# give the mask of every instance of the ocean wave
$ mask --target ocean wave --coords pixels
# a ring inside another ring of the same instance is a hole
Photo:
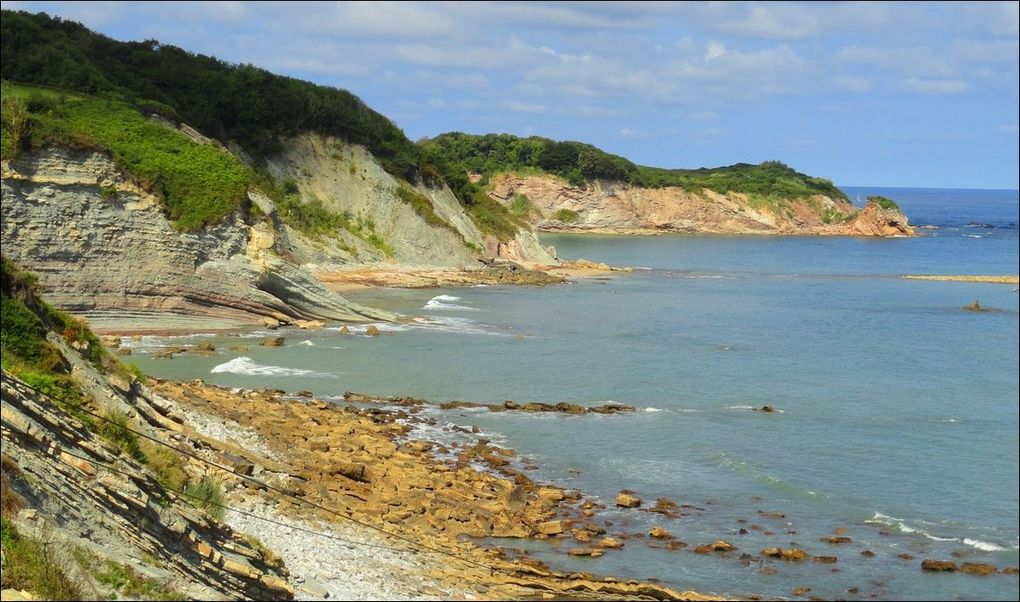
[[[452,302],[461,300],[460,297],[448,295],[439,295],[429,300],[421,309],[433,310],[456,311],[460,310],[473,311],[477,311],[477,308],[470,307],[453,303]]]
[[[209,373],[229,373],[253,376],[330,376],[305,369],[256,364],[250,357],[242,356],[216,366],[211,369]]]
[[[647,412],[664,412],[669,411],[663,409],[652,407],[647,407],[642,409],[642,411]]]
[[[382,322],[377,323],[365,324],[346,324],[348,332],[354,335],[368,336],[367,331],[369,327],[374,326],[380,332],[400,332],[409,330],[412,326],[405,324],[397,324]],[[330,329],[339,332],[341,327]]]
[[[305,340],[298,343],[299,345],[308,346],[315,346],[315,343],[310,340]]]
[[[984,238],[984,236],[983,235],[979,235],[965,234],[963,237],[979,239]]]
[[[420,321],[414,324],[413,328],[428,330],[433,330],[463,334],[482,334],[496,336],[510,336],[510,334],[497,332],[488,329],[478,322],[467,318],[445,316],[441,317],[437,316],[431,316]]]
[[[877,524],[897,528],[901,533],[916,534],[933,541],[944,542],[959,542],[982,551],[990,552],[1003,551],[1009,549],[997,544],[977,539],[966,537],[945,537],[936,535],[918,526],[912,526],[902,519],[875,512],[873,518],[863,522],[870,524]]]

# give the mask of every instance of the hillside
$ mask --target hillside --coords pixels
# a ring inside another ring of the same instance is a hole
[[[472,173],[490,196],[501,202],[512,215],[529,221],[541,230],[622,233],[686,232],[703,233],[794,234],[884,236],[914,234],[905,217],[888,198],[859,209],[831,181],[802,174],[775,160],[758,165],[742,164],[716,168],[668,169],[641,166],[588,144],[535,137],[522,138],[506,134],[473,135],[450,132],[421,143],[427,154],[436,154]]]

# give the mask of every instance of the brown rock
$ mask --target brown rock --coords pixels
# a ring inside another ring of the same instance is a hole
[[[380,334],[378,327],[374,325],[369,325],[365,331],[366,335],[375,337]]]
[[[838,558],[834,556],[814,556],[813,559],[816,562],[830,564],[836,563],[838,560]]]
[[[651,512],[662,514],[670,518],[679,518],[679,505],[667,498],[661,497],[656,499],[655,505],[648,510]]]
[[[587,530],[581,529],[574,529],[572,533],[574,540],[580,543],[589,543],[591,540],[591,534]]]
[[[657,526],[650,529],[649,535],[654,538],[663,539],[672,539],[673,535],[669,531],[661,527]]]
[[[344,325],[345,326],[341,326],[339,330],[339,334],[345,336],[350,334],[350,330],[349,330],[348,326]]]
[[[821,538],[821,541],[831,544],[846,544],[852,542],[851,538],[843,536],[831,536]]]
[[[270,317],[263,317],[262,324],[266,329],[273,330],[277,329],[280,325],[280,323],[277,319]]]
[[[1016,567],[1006,567],[1002,569],[1002,573],[1008,575],[1017,575],[1018,573],[1018,568]]]
[[[322,329],[324,326],[323,322],[316,320],[298,320],[294,323],[298,328],[308,330],[315,330]]]
[[[576,547],[569,550],[568,554],[574,556],[586,556],[594,558],[601,557],[604,553],[604,551],[599,549],[594,548],[580,547]]]
[[[734,545],[724,540],[717,540],[710,545],[713,551],[718,552],[729,552],[733,551],[737,549]]]
[[[792,590],[792,594],[796,596],[802,596],[812,591],[810,587],[805,586],[801,586],[796,588]]]
[[[915,557],[914,556],[908,553],[902,553],[898,555],[899,558],[905,560],[911,560]]]
[[[557,535],[564,532],[564,527],[562,521],[558,520],[548,521],[537,525],[538,532],[545,535]]]
[[[613,537],[605,537],[599,541],[596,545],[597,547],[611,549],[617,549],[621,548],[625,545],[623,541],[617,538]]]
[[[260,346],[269,347],[279,347],[283,346],[285,341],[284,337],[270,337],[262,340],[259,344]]]
[[[777,519],[781,519],[785,518],[785,514],[777,511],[758,511],[758,514],[766,518]]]
[[[617,506],[627,508],[635,508],[641,506],[641,499],[628,490],[623,490],[616,496],[615,503]]]
[[[868,558],[875,557],[876,555],[873,551],[869,550],[864,550],[859,554],[864,557]]]
[[[762,550],[761,555],[765,557],[776,558],[791,561],[798,561],[806,559],[808,556],[804,551],[797,548],[784,549],[776,547],[770,547]]]
[[[960,568],[963,573],[974,574],[985,576],[997,573],[998,571],[996,567],[988,564],[964,562]]]
[[[937,572],[950,572],[959,570],[956,563],[951,561],[943,561],[928,559],[922,560],[922,569],[926,571]]]
[[[963,307],[964,310],[978,313],[988,311],[980,305],[979,301],[975,300],[972,304],[967,305]]]

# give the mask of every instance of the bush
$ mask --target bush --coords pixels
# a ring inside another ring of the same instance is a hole
[[[884,210],[894,210],[898,211],[900,208],[892,199],[878,195],[873,196],[868,196],[866,200],[870,203],[874,203]]]
[[[525,217],[529,214],[531,205],[527,196],[516,192],[512,197],[509,206],[509,210],[511,214],[517,217]]]
[[[197,507],[204,510],[214,519],[220,521],[223,517],[224,494],[220,483],[208,477],[204,477],[197,483],[190,483],[185,487],[184,492],[191,503]]]
[[[580,218],[579,213],[573,210],[562,208],[557,211],[556,216],[556,220],[566,223],[571,223],[576,221]]]

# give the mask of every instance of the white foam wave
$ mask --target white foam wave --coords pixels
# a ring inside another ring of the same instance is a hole
[[[448,295],[438,295],[427,302],[422,309],[434,310],[457,311],[455,310],[477,311],[477,308],[470,307],[453,303],[453,301],[461,301],[460,297]]]
[[[980,550],[989,552],[1002,551],[1006,550],[1007,548],[991,543],[964,537],[963,543]]]
[[[873,518],[865,521],[865,523],[874,524],[879,524],[887,526],[895,527],[904,533],[912,534],[916,534],[933,541],[946,542],[956,541],[975,548],[979,550],[988,552],[1003,551],[1008,549],[996,544],[966,537],[941,537],[933,534],[923,529],[909,525],[903,520],[876,512]]]
[[[299,345],[308,346],[315,346],[315,343],[310,340],[305,340],[298,343]]]
[[[408,330],[412,327],[405,324],[397,324],[381,322],[380,323],[364,324],[347,324],[348,332],[357,335],[368,336],[367,331],[370,326],[375,326],[379,332],[400,332]],[[341,326],[330,330],[340,331]]]
[[[506,333],[495,332],[488,330],[477,322],[466,318],[452,317],[442,317],[434,316],[423,320],[415,324],[415,328],[427,329],[464,334],[483,334],[497,336],[511,336]]]
[[[249,357],[245,356],[241,356],[224,363],[211,368],[210,373],[229,373],[254,376],[325,376],[306,369],[281,367],[282,366],[261,365],[257,364]]]
[[[238,335],[241,338],[262,338],[270,336],[274,336],[277,334],[273,331],[265,330],[256,330],[251,332],[246,333],[242,333]]]
[[[956,423],[961,422],[957,419],[953,418],[950,418],[946,419],[940,420],[940,422],[945,423]]]
[[[754,406],[744,405],[736,405],[732,406],[726,406],[725,409],[729,410],[752,411],[756,409]]]
[[[661,412],[668,411],[663,409],[652,407],[647,407],[642,410],[645,412]]]
[[[965,234],[964,237],[971,238],[973,238],[980,239],[985,237],[981,235],[977,235]]]

